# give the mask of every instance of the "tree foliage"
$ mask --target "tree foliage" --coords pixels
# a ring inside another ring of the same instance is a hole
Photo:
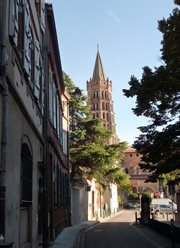
[[[85,105],[87,98],[82,92],[81,99],[77,102],[74,97],[73,93],[76,87],[68,75],[64,73],[64,77],[65,83],[66,88],[71,97],[69,104],[70,126],[70,157],[71,175],[73,178],[90,177],[94,177],[99,178],[99,174],[104,178],[105,175],[110,178],[110,171],[116,163],[118,164],[123,159],[124,155],[124,151],[127,145],[125,141],[117,144],[106,145],[106,139],[112,137],[112,132],[107,128],[102,126],[102,119],[91,119],[91,114],[89,110],[89,106]],[[115,181],[113,177],[115,174],[111,175],[111,179]],[[101,181],[103,185],[103,180],[101,180]],[[116,175],[116,179],[118,178]]]
[[[165,18],[158,22],[158,29],[163,35],[161,52],[162,54],[161,58],[164,64],[151,70],[148,66],[144,66],[141,80],[139,80],[134,76],[132,76],[129,82],[130,88],[123,90],[125,97],[136,97],[136,106],[132,109],[135,115],[140,116],[144,116],[150,119],[149,125],[140,127],[139,128],[142,134],[138,138],[133,145],[142,156],[140,167],[148,170],[153,173],[149,180],[150,181],[155,181],[164,174],[167,174],[180,168],[180,12],[179,8],[175,8],[172,12],[167,20]],[[180,5],[180,0],[175,0],[175,4]]]
[[[128,200],[139,200],[139,198],[138,194],[134,193],[130,193],[128,196]]]

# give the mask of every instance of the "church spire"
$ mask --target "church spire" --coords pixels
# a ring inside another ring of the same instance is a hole
[[[99,50],[99,44],[97,44],[97,54],[95,63],[93,75],[92,80],[106,80],[106,78],[103,65],[102,62]]]

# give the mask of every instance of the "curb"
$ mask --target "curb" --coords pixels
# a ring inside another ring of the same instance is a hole
[[[82,243],[84,243],[84,233],[86,232],[95,226],[100,224],[104,221],[111,218],[116,216],[123,212],[123,210],[122,210],[118,212],[114,214],[113,214],[110,216],[108,216],[105,218],[100,219],[100,220],[93,224],[88,227],[84,228],[81,228],[79,231],[78,236],[74,247],[73,245],[73,248],[82,248]]]
[[[80,248],[81,243],[83,234],[89,230],[90,229],[94,227],[95,226],[100,224],[100,221],[97,221],[97,222],[89,226],[90,227],[82,228],[80,229],[78,235],[76,236],[78,236],[76,241],[75,246],[72,247],[74,248]]]

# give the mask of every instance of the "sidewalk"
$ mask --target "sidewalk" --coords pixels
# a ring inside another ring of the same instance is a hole
[[[100,223],[122,212],[124,210],[121,210],[121,211],[114,214],[105,218],[100,218],[100,221],[93,220],[85,221],[76,225],[69,227],[64,228],[64,229],[54,241],[53,246],[52,244],[51,248],[76,248],[80,238],[81,234],[82,231]]]
[[[175,216],[171,214],[165,215],[167,214],[162,215],[164,214],[160,214],[157,218],[156,220],[160,221],[161,222],[167,223],[167,224],[171,225],[171,219],[175,218],[173,217]],[[180,229],[180,222],[178,222],[174,221],[174,226],[179,227]]]

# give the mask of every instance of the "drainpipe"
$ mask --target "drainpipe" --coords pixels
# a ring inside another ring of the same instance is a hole
[[[1,60],[0,71],[0,75],[4,89],[2,103],[2,128],[1,147],[1,151],[0,172],[0,224],[0,234],[4,234],[2,235],[5,236],[5,206],[6,186],[6,163],[7,143],[7,115],[8,95],[8,86],[6,80],[6,67],[7,63],[6,46],[6,22],[7,16],[6,18],[7,4],[7,0],[2,0],[2,10],[1,14],[2,18],[1,27]]]

